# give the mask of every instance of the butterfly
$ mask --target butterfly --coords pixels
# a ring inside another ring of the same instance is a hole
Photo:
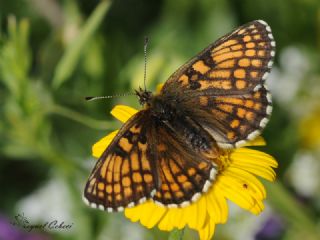
[[[218,159],[221,149],[237,148],[258,136],[265,127],[270,117],[272,110],[271,95],[265,85],[265,81],[271,69],[275,52],[275,42],[268,24],[260,19],[248,23],[238,28],[214,42],[174,72],[164,84],[159,94],[154,94],[150,91],[139,89],[136,94],[144,108],[131,117],[122,127],[96,163],[86,184],[84,192],[84,200],[89,206],[110,212],[123,210],[149,200],[166,207],[184,207],[198,200],[201,195],[207,191],[215,180],[218,170]]]

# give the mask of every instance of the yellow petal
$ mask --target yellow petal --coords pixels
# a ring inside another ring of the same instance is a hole
[[[139,111],[135,109],[128,106],[122,105],[117,105],[111,110],[111,114],[117,119],[123,123],[127,122],[132,116],[138,112]]]
[[[223,171],[222,175],[224,175],[229,176],[233,178],[238,179],[244,183],[250,183],[251,188],[255,195],[255,198],[258,199],[264,199],[266,196],[266,191],[263,185],[255,176],[248,172],[238,168],[233,167],[229,166],[225,171]]]
[[[251,149],[245,148],[240,148],[235,150],[230,154],[230,156],[231,160],[235,161],[239,161],[251,163],[257,165],[271,167],[275,168],[279,166],[276,160],[271,156],[270,155],[263,152]]]
[[[247,210],[251,209],[254,206],[255,202],[250,193],[240,184],[238,183],[236,179],[233,179],[227,176],[219,176],[219,180],[216,184],[216,187],[221,188],[219,189],[223,192],[224,196],[234,202],[234,203]]]
[[[250,209],[249,210],[250,212],[256,215],[260,214],[264,209],[264,205],[262,201],[257,201],[255,205]]]
[[[206,222],[206,223],[202,229],[198,230],[200,240],[210,240],[212,237],[214,233],[215,229],[215,225],[214,220],[213,222],[210,218],[210,220]]]
[[[118,132],[118,130],[112,132],[105,137],[101,139],[92,146],[92,154],[94,157],[99,158],[107,147],[108,147],[111,142]]]
[[[157,224],[166,212],[167,210],[166,208],[158,206],[151,201],[148,201],[144,203],[132,208],[126,208],[125,211],[125,216],[134,222],[140,220],[141,224],[148,228],[152,228],[153,227]]]
[[[223,194],[223,192],[221,192],[219,188],[218,188],[214,185],[211,190],[210,190],[206,196],[208,200],[207,203],[208,209],[208,213],[213,220],[217,223],[224,223],[227,221],[228,213],[228,208],[226,200]]]
[[[261,177],[265,179],[270,181],[274,181],[276,177],[276,174],[272,168],[267,167],[255,166],[251,164],[238,162],[239,163],[233,163],[233,167],[241,168],[251,173]]]

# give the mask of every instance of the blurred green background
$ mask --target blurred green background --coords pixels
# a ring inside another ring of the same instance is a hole
[[[255,19],[264,19],[271,26],[277,45],[275,65],[267,82],[274,98],[274,110],[271,120],[263,134],[269,144],[263,150],[273,155],[279,162],[277,184],[266,184],[268,194],[265,213],[254,217],[232,204],[228,224],[217,226],[214,239],[233,240],[320,239],[319,227],[320,211],[320,0],[242,0],[161,1],[149,0],[88,1],[64,0],[0,0],[0,104],[0,239],[117,239],[169,239],[170,235],[155,229],[147,230],[136,223],[131,223],[120,214],[109,214],[86,207],[81,198],[84,185],[94,163],[91,153],[91,146],[99,139],[120,126],[109,114],[111,107],[118,103],[138,107],[136,98],[131,96],[93,102],[84,102],[84,96],[128,93],[143,85],[143,42],[146,35],[150,38],[148,53],[147,82],[149,89],[154,90],[156,85],[163,82],[183,63],[219,37],[240,25]],[[28,232],[11,224],[17,214],[24,215],[30,223],[39,224],[57,219],[73,226],[69,229]],[[196,232],[187,229],[182,239],[196,239]]]

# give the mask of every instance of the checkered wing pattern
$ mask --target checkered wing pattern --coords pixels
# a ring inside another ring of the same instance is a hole
[[[201,124],[213,137],[217,142],[220,147],[227,148],[238,147],[244,144],[248,140],[255,138],[265,126],[270,116],[272,108],[271,97],[264,83],[270,71],[275,53],[275,43],[269,26],[262,20],[251,22],[238,28],[229,34],[221,38],[201,52],[175,72],[164,85],[162,89],[161,94],[169,99],[174,95],[174,100],[180,104],[179,108]]]
[[[84,199],[86,203],[92,207],[110,212],[115,211],[121,211],[126,207],[130,207],[143,202],[150,198],[155,194],[158,177],[154,159],[151,153],[152,145],[150,130],[153,128],[149,126],[150,117],[146,111],[140,111],[125,123],[117,135],[99,159],[96,164],[87,182],[84,193]]]

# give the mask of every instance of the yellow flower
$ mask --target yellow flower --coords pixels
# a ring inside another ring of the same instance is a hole
[[[224,150],[219,159],[221,164],[214,182],[208,192],[202,195],[199,200],[186,207],[180,208],[169,208],[157,205],[150,200],[134,207],[125,209],[125,216],[134,222],[138,221],[147,228],[151,228],[158,225],[159,230],[170,231],[175,228],[182,229],[187,225],[191,228],[197,230],[201,240],[211,239],[214,233],[215,225],[219,223],[224,223],[227,221],[228,211],[227,198],[238,205],[254,214],[259,214],[264,208],[263,201],[266,197],[266,192],[264,187],[260,181],[255,177],[258,176],[267,180],[271,181],[275,180],[276,175],[273,169],[277,167],[277,163],[275,159],[269,155],[260,151],[243,147],[238,149]],[[117,105],[110,113],[122,122],[126,122],[138,110],[125,106]],[[118,131],[114,131],[95,144],[92,149],[93,155],[98,158],[116,135]],[[248,143],[247,146],[261,146],[266,144],[260,136],[256,139]]]

